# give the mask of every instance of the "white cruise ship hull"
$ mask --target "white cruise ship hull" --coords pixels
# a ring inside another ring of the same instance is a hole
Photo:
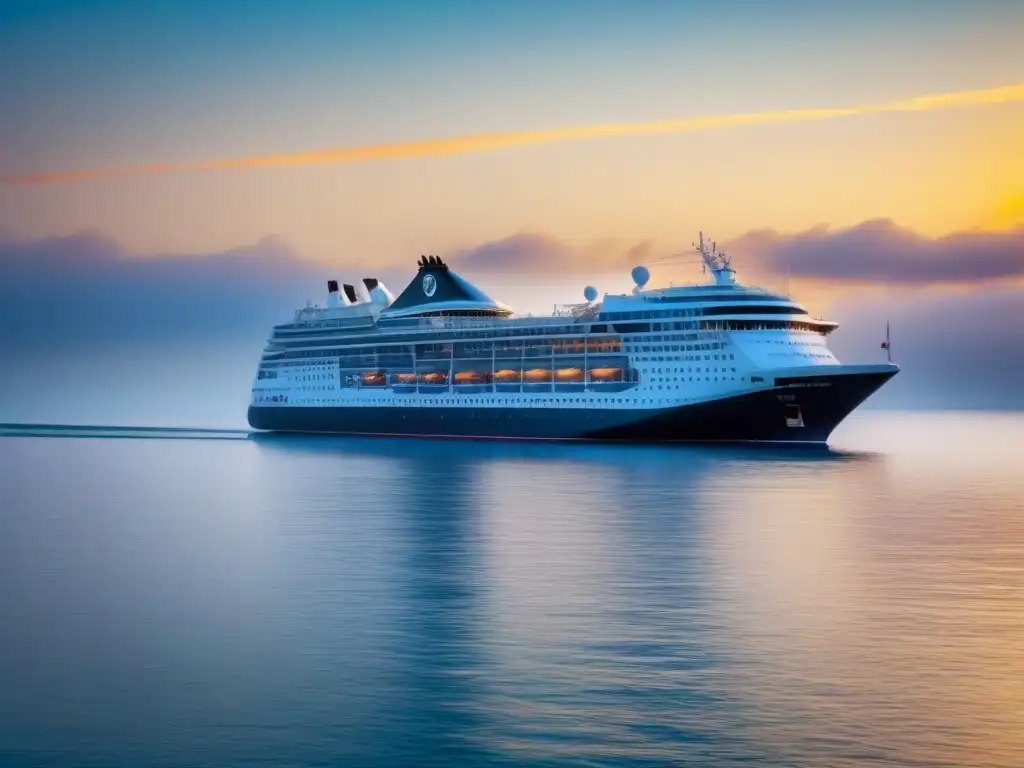
[[[608,407],[576,397],[570,407],[556,396],[537,401],[526,396],[514,403],[482,395],[469,405],[417,404],[389,405],[370,402],[352,406],[274,404],[249,406],[248,421],[254,429],[282,432],[362,435],[551,440],[606,440],[648,442],[721,442],[823,444],[839,423],[899,370],[894,364],[873,365],[822,365],[765,371],[762,384],[755,389],[696,402],[655,407]]]

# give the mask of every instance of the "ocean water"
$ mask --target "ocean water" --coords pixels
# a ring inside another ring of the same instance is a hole
[[[844,423],[827,451],[248,436],[245,432],[79,430],[1,427],[0,436],[0,766],[22,766],[239,766],[948,766],[1024,766],[1024,414],[864,412]]]

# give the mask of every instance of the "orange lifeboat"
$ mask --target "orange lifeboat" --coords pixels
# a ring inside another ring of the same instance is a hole
[[[582,369],[575,367],[559,368],[555,374],[556,379],[561,382],[583,382],[583,373]]]
[[[494,375],[494,379],[499,382],[520,382],[521,374],[519,370],[509,369],[503,369],[495,372]]]
[[[523,377],[524,381],[535,382],[550,382],[552,378],[552,372],[548,369],[535,368],[528,370],[523,373]]]
[[[601,368],[594,368],[590,369],[589,373],[592,381],[614,381],[621,380],[622,376],[622,369],[613,367],[605,367]]]

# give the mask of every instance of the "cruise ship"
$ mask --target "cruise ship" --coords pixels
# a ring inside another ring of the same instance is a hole
[[[825,342],[838,323],[815,318],[789,296],[737,283],[730,258],[702,235],[694,245],[708,279],[705,284],[648,288],[650,273],[644,265],[632,269],[633,291],[601,297],[588,285],[582,303],[557,306],[550,316],[520,316],[451,269],[439,256],[421,256],[415,277],[396,298],[377,278],[366,278],[353,285],[328,281],[326,305],[298,309],[292,321],[275,326],[264,350],[252,388],[247,420],[253,429],[282,432],[473,438],[823,444],[840,422],[900,369],[891,363],[840,364]]]

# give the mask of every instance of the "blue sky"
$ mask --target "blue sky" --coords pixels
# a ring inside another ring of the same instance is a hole
[[[117,162],[126,158],[186,159],[197,154],[242,153],[558,125],[884,100],[921,92],[975,88],[1020,75],[1020,54],[1013,51],[1014,26],[1024,15],[1013,3],[932,2],[922,14],[920,2],[837,4],[814,2],[565,2],[479,3],[463,2],[313,3],[255,2],[100,2],[20,2],[0,13],[0,63],[8,74],[0,95],[0,107],[10,118],[2,159],[5,168]]]

